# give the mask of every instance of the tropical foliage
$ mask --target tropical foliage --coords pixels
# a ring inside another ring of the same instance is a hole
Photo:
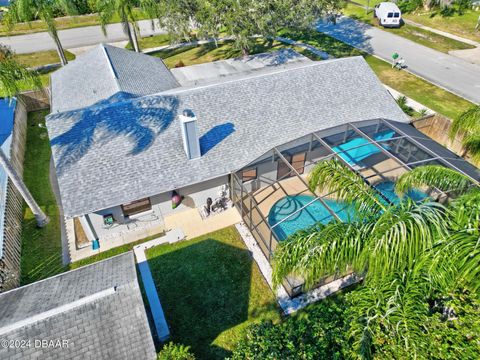
[[[28,69],[24,66],[20,64],[15,60],[14,53],[7,47],[0,44],[0,94],[8,98],[11,98],[19,93],[21,89],[21,85],[28,85],[35,88],[41,88],[41,81],[35,72]]]
[[[348,222],[334,221],[326,225],[318,224],[309,229],[296,233],[280,245],[275,254],[274,281],[278,285],[286,275],[293,274],[303,277],[307,288],[315,285],[319,279],[332,274],[344,274],[352,271],[364,277],[363,285],[349,295],[348,316],[349,320],[348,337],[354,355],[364,358],[430,358],[432,339],[429,333],[435,325],[446,336],[446,330],[440,324],[440,318],[434,319],[431,314],[450,312],[447,302],[464,293],[478,307],[477,291],[480,285],[480,190],[468,177],[440,166],[419,167],[398,178],[397,193],[403,194],[414,188],[429,188],[440,193],[445,190],[450,199],[444,204],[430,200],[415,202],[406,197],[397,204],[390,203],[362,179],[339,161],[334,159],[319,163],[310,175],[309,183],[312,190],[333,192],[337,199],[356,207],[358,215],[351,217]],[[439,350],[438,358],[455,355],[455,347],[471,346],[478,351],[480,347],[480,339],[475,334],[471,344],[467,338],[457,338],[460,342],[447,349]],[[455,327],[464,320],[453,310],[453,316],[443,319],[446,328]],[[477,334],[480,329],[476,327],[472,331]],[[460,308],[464,305],[459,299]]]
[[[474,161],[480,161],[480,105],[475,105],[463,113],[453,121],[449,134],[451,139],[455,138],[459,133],[463,133],[462,144],[467,152],[471,155]]]
[[[191,352],[190,347],[181,344],[177,344],[170,342],[163,346],[162,350],[158,353],[157,360],[195,360],[195,355]]]

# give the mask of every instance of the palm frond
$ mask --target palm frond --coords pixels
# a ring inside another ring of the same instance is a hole
[[[415,188],[420,188],[424,186],[441,189],[441,191],[458,192],[462,193],[468,190],[472,183],[472,181],[466,176],[454,170],[438,165],[425,165],[413,169],[409,172],[403,174],[397,181],[395,187],[397,194],[402,195]]]
[[[308,180],[310,189],[313,193],[317,189],[321,192],[326,191],[335,195],[340,200],[349,204],[353,204],[358,207],[358,213],[374,214],[386,209],[385,202],[382,202],[381,197],[363,178],[352,171],[337,159],[330,159],[318,163],[312,170],[309,175]]]
[[[315,228],[297,232],[279,245],[274,253],[273,274],[274,283],[278,286],[287,275],[295,275],[304,278],[306,288],[314,287],[323,277],[339,273],[344,273],[349,269],[361,271],[365,268],[359,261],[363,250],[363,241],[359,225],[351,223],[332,222],[326,225],[319,225]]]
[[[450,138],[454,139],[456,135],[460,132],[469,133],[478,133],[480,130],[480,105],[475,105],[463,113],[457,118],[453,122],[450,129],[449,134]]]
[[[366,253],[368,257],[368,274],[367,279],[376,279],[390,273],[404,269],[412,269],[420,256],[433,247],[435,240],[447,233],[447,225],[446,221],[447,211],[443,205],[433,202],[416,203],[408,199],[395,206],[390,208],[379,216],[370,226],[368,233],[370,247]]]
[[[469,153],[473,160],[473,161],[478,162],[480,161],[480,131],[478,131],[478,132],[467,135],[463,138],[462,143],[463,146],[465,150]],[[480,118],[479,121],[480,123]]]
[[[14,58],[8,58],[0,62],[0,93],[7,97],[12,97],[18,94],[22,90],[22,86],[28,85],[29,87],[40,88],[41,86],[41,82],[36,72],[29,70],[24,66],[16,62]]]

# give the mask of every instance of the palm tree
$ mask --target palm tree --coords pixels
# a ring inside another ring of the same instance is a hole
[[[41,84],[40,80],[35,72],[28,69],[24,66],[15,61],[13,52],[7,47],[0,44],[0,93],[3,97],[11,98],[18,94],[21,90],[22,85],[24,85],[35,88],[40,88]]]
[[[449,135],[452,140],[460,133],[464,134],[462,141],[462,144],[465,150],[464,156],[467,152],[471,154],[473,160],[477,162],[480,161],[480,105],[475,105],[463,113],[453,121]]]
[[[68,62],[63,48],[59,38],[55,18],[55,11],[59,8],[63,10],[66,14],[75,15],[76,11],[72,1],[64,0],[16,0],[10,4],[9,10],[5,16],[5,21],[10,30],[14,27],[14,25],[20,22],[29,22],[38,19],[42,20],[47,25],[48,33],[54,41],[57,49],[57,52],[61,61],[62,65],[66,65]]]
[[[130,43],[136,52],[140,52],[140,48],[138,42],[138,35],[139,31],[134,14],[134,9],[138,2],[134,0],[97,0],[96,5],[99,14],[101,27],[105,36],[107,32],[106,27],[116,13],[120,18],[124,32],[128,37]],[[147,5],[152,8],[151,2]]]
[[[447,292],[460,284],[476,291],[480,286],[480,190],[465,176],[450,169],[436,166],[418,167],[400,177],[396,190],[401,194],[420,186],[434,187],[459,196],[445,205],[426,200],[417,204],[408,198],[395,205],[380,199],[381,195],[361,178],[337,160],[333,159],[317,164],[309,177],[310,188],[334,193],[339,200],[356,208],[356,215],[347,222],[334,221],[324,225],[318,224],[310,229],[299,231],[280,244],[274,255],[274,283],[279,284],[288,275],[292,274],[303,277],[307,288],[313,287],[321,278],[334,274],[343,274],[352,271],[364,277],[363,285],[353,293],[350,314],[351,327],[350,332],[356,354],[371,359],[374,343],[391,342],[393,354],[381,354],[385,357],[404,358],[414,356],[420,348],[427,348],[424,322],[429,310],[428,300]]]
[[[20,83],[29,83],[35,87],[41,87],[41,83],[36,74],[15,61],[13,54],[8,48],[0,45],[0,92],[6,96],[11,98],[19,92],[20,88]],[[31,194],[21,178],[11,164],[1,148],[0,149],[0,162],[8,176],[22,196],[25,201],[32,211],[39,227],[45,226],[49,221],[49,219],[34,200]]]

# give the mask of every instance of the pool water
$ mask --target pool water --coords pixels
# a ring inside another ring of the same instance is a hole
[[[332,148],[333,151],[339,154],[339,156],[351,166],[360,165],[363,160],[373,155],[381,152],[381,149],[376,145],[370,143],[368,139],[359,137]],[[382,141],[390,139],[395,136],[395,132],[391,131],[386,131],[388,132],[379,133],[374,136],[374,140],[378,141]],[[389,145],[382,145],[383,148],[387,150],[389,149]]]
[[[289,216],[314,200],[314,196],[304,195],[298,195],[294,196],[286,196],[275,203],[270,210],[268,220],[271,227],[278,223],[273,229],[279,240],[284,240],[290,235],[299,230],[307,228],[318,222],[326,224],[333,220],[333,216],[318,199],[297,213],[292,216]],[[355,217],[355,208],[340,201],[329,199],[324,199],[325,203],[329,206],[342,221],[347,222]],[[394,182],[387,181],[374,185],[380,192],[394,204],[398,204],[401,200],[396,194],[394,190]],[[426,194],[418,190],[413,190],[405,195],[415,201],[420,201],[426,198]],[[280,223],[279,222],[287,217],[287,219]]]
[[[329,223],[334,218],[323,204],[318,199],[307,207],[279,224],[273,229],[278,238],[282,240],[299,230],[313,225],[318,222],[325,224]],[[309,203],[314,200],[314,196],[304,195],[298,195],[296,196],[287,196],[276,202],[270,211],[268,219],[270,225],[273,226]],[[337,215],[343,221],[348,221],[354,214],[353,209],[342,202],[326,199],[325,202]]]
[[[379,191],[389,200],[394,204],[398,204],[400,202],[400,198],[398,196],[395,192],[394,188],[396,183],[389,181],[384,181],[373,186]],[[427,194],[417,189],[413,189],[405,194],[404,197],[407,197],[417,202],[425,199],[429,196]]]

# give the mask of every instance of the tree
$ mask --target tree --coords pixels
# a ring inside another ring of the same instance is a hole
[[[157,360],[195,360],[195,355],[191,351],[189,346],[182,345],[169,342],[163,346],[162,350],[158,353]]]
[[[41,88],[41,83],[37,75],[37,73],[28,69],[24,66],[20,64],[15,60],[13,52],[7,47],[0,44],[0,93],[7,98],[11,98],[18,94],[21,90],[22,85],[26,85],[35,88]]]
[[[6,96],[11,98],[17,94],[20,90],[20,84],[26,82],[36,87],[40,87],[41,84],[35,72],[29,70],[14,59],[13,54],[6,46],[0,46],[0,91]],[[50,221],[35,201],[20,177],[13,167],[1,148],[0,149],[0,164],[4,169],[8,176],[22,196],[25,201],[32,211],[37,221],[37,225],[42,228]]]
[[[480,190],[469,178],[450,169],[435,166],[419,167],[399,178],[396,191],[401,194],[415,187],[424,186],[436,187],[457,197],[445,205],[430,201],[416,203],[407,198],[396,205],[387,202],[359,176],[335,159],[318,163],[309,176],[309,184],[312,190],[317,189],[335,194],[337,199],[356,208],[356,216],[345,222],[334,221],[324,225],[318,224],[310,229],[298,232],[280,244],[274,255],[274,282],[279,285],[286,275],[294,274],[303,277],[307,288],[314,286],[322,277],[334,274],[343,274],[353,271],[364,277],[363,284],[356,293],[350,316],[352,325],[349,331],[354,351],[362,357],[369,358],[373,356],[398,358],[408,358],[426,351],[430,344],[425,334],[428,330],[424,324],[431,309],[431,305],[460,286],[475,291],[480,287],[480,251],[478,245],[480,237]]]
[[[106,35],[107,31],[106,27],[116,13],[118,15],[122,24],[124,33],[127,35],[130,43],[136,52],[140,51],[138,40],[139,31],[134,13],[134,9],[139,3],[135,0],[97,0],[96,5],[99,15],[100,22],[103,33]],[[152,2],[148,2],[149,9],[152,9]]]
[[[474,161],[480,161],[480,105],[475,105],[463,113],[453,121],[449,135],[452,140],[460,133],[463,133],[462,144],[466,152],[470,153]]]
[[[63,48],[59,38],[55,18],[55,11],[59,8],[63,10],[66,14],[75,15],[76,11],[71,1],[65,0],[14,0],[11,4],[8,11],[5,15],[5,21],[10,31],[18,22],[30,22],[34,20],[40,19],[47,25],[48,33],[54,41],[57,49],[57,52],[61,61],[62,65],[66,65],[68,62]]]

